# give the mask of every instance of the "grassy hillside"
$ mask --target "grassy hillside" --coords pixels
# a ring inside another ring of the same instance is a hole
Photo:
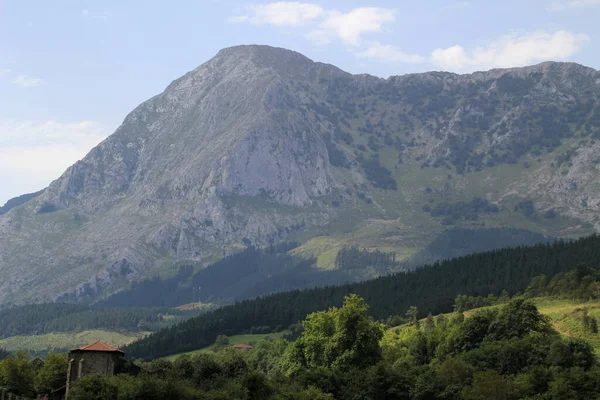
[[[589,316],[600,319],[600,305],[597,301],[581,302],[570,300],[558,300],[546,298],[539,298],[534,300],[539,311],[550,318],[554,329],[563,335],[586,340],[594,347],[596,354],[600,355],[600,334],[594,334],[585,332],[582,319],[584,310],[587,310]]]
[[[230,345],[243,344],[250,344],[250,345],[266,338],[279,339],[285,335],[290,331],[284,331],[280,332],[266,334],[251,334],[235,335],[228,338]],[[184,355],[191,356],[200,353],[213,351],[215,344],[196,350],[188,352],[176,354],[163,358],[167,360],[173,361],[179,357]]]
[[[0,340],[0,347],[12,352],[19,350],[25,350],[34,354],[43,354],[53,350],[60,351],[68,350],[86,345],[96,341],[101,341],[115,347],[121,347],[141,337],[145,336],[148,332],[140,332],[132,333],[97,330],[87,330],[76,333],[52,333],[41,335],[15,336]]]
[[[582,316],[583,310],[587,310],[588,315],[600,320],[600,304],[596,301],[581,302],[573,300],[555,299],[543,297],[533,299],[539,311],[550,318],[553,328],[564,336],[587,340],[593,346],[596,353],[600,356],[600,334],[594,334],[586,333],[583,328]],[[250,344],[255,343],[267,337],[274,339],[282,338],[288,331],[269,334],[253,334],[237,335],[229,337],[229,341],[231,345],[238,344]],[[203,352],[212,351],[214,348],[214,344],[200,349],[184,353],[177,354],[166,357],[163,359],[173,361],[182,355],[192,355]],[[496,306],[483,307],[467,311],[464,313],[467,318],[474,313],[482,310],[501,307],[501,304]],[[446,316],[450,318],[451,314],[444,314]],[[398,329],[397,327],[390,328],[390,330]],[[420,321],[425,324],[425,318]]]
[[[128,351],[136,357],[150,359],[193,350],[211,345],[217,336],[223,334],[230,336],[247,333],[254,327],[265,327],[272,331],[278,331],[305,318],[310,313],[341,304],[345,295],[353,293],[363,296],[371,307],[370,312],[375,318],[385,319],[392,315],[403,315],[409,307],[415,306],[425,315],[429,312],[436,314],[452,311],[457,295],[478,296],[498,295],[505,289],[510,295],[526,290],[531,280],[541,274],[551,278],[571,270],[581,264],[592,266],[600,265],[600,236],[593,235],[576,241],[560,242],[492,251],[456,258],[420,268],[412,272],[399,273],[360,283],[281,293],[238,302],[188,320],[172,328],[159,331],[128,346]],[[574,282],[563,282],[566,288],[549,286],[549,295],[558,297],[576,290],[580,286],[579,275],[587,271],[578,271],[567,276]],[[583,297],[581,293],[575,298],[590,298],[587,294]],[[531,295],[537,297],[546,295],[541,293]]]
[[[593,334],[584,330],[583,321],[584,310],[587,310],[588,315],[600,321],[600,303],[597,301],[582,301],[566,299],[555,299],[548,297],[540,297],[532,299],[540,313],[550,318],[551,323],[553,328],[563,336],[585,340],[591,344],[595,350],[596,354],[600,355],[600,334]],[[477,308],[463,312],[466,318],[480,311],[494,309],[498,309],[504,305],[500,304],[497,305]],[[447,317],[449,317],[453,314],[442,314]],[[420,321],[424,323],[425,319]],[[398,329],[396,327],[390,329]]]

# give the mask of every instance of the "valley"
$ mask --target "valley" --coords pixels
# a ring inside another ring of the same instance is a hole
[[[352,74],[286,49],[254,45],[230,47],[176,80],[128,114],[116,131],[42,190],[9,200],[0,211],[0,392],[29,397],[39,395],[85,399],[379,399],[587,399],[600,390],[598,329],[600,288],[600,185],[600,71],[573,63],[556,62],[464,74],[430,72],[381,78]]]

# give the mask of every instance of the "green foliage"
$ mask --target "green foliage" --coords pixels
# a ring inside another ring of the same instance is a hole
[[[69,396],[69,400],[100,400],[117,399],[118,387],[115,382],[107,379],[103,376],[98,374],[83,377],[77,380],[70,389]]]
[[[381,165],[378,156],[375,154],[368,158],[358,156],[357,160],[365,171],[366,178],[373,183],[375,187],[390,190],[397,190],[397,184],[391,174],[391,171]]]
[[[505,288],[510,294],[525,290],[529,281],[535,276],[542,274],[549,276],[568,271],[577,263],[600,264],[600,237],[594,235],[574,241],[558,241],[551,244],[541,244],[533,246],[504,249],[466,256],[426,266],[411,272],[399,273],[360,283],[281,293],[240,302],[188,320],[168,330],[163,330],[131,344],[124,349],[135,358],[149,358],[190,351],[211,345],[220,333],[230,336],[249,332],[252,327],[268,327],[271,331],[294,324],[313,312],[341,305],[344,297],[350,293],[357,293],[371,305],[370,313],[373,317],[384,320],[391,315],[401,315],[412,305],[426,313],[430,312],[434,314],[451,311],[457,294],[461,293],[468,296],[497,295]]]
[[[215,341],[215,349],[221,349],[226,347],[229,346],[230,342],[228,337],[225,335],[218,335]]]
[[[310,314],[303,323],[304,330],[300,338],[290,346],[284,355],[284,373],[289,376],[296,374],[303,369],[323,367],[334,369],[357,367],[364,367],[375,364],[381,357],[379,342],[383,334],[383,326],[373,321],[367,314],[368,307],[362,298],[355,295],[350,295],[345,298],[343,307]]]
[[[186,311],[164,308],[115,308],[108,310],[80,304],[56,303],[17,306],[0,310],[0,338],[27,335],[41,335],[56,332],[73,332],[99,329],[117,331],[135,332],[157,330],[170,325],[187,317],[198,315],[203,310],[194,310]]]
[[[590,264],[580,263],[571,271],[557,273],[549,282],[545,275],[540,275],[533,278],[525,293],[530,297],[541,296],[545,296],[557,298],[565,298],[583,300],[600,298],[600,269],[592,267]]]
[[[535,208],[534,204],[532,200],[522,200],[515,206],[514,211],[520,211],[526,216],[532,219],[535,215]]]
[[[472,384],[464,389],[462,394],[465,400],[480,400],[484,399],[495,400],[505,400],[516,399],[513,386],[510,378],[501,375],[493,371],[484,371],[474,375]]]
[[[69,399],[108,399],[125,400],[142,399],[281,400],[285,399],[312,400],[381,399],[394,400],[453,399],[593,399],[600,389],[600,368],[589,343],[580,340],[564,339],[550,328],[546,320],[529,300],[517,297],[493,310],[482,310],[471,313],[466,319],[462,313],[435,317],[431,314],[419,324],[413,323],[419,311],[412,307],[409,317],[413,322],[387,331],[367,315],[368,307],[362,298],[352,295],[346,297],[343,307],[312,313],[302,322],[304,330],[295,342],[263,340],[251,350],[240,352],[227,347],[218,351],[178,357],[174,362],[158,359],[144,365],[138,375],[121,374],[109,377],[94,375],[83,377],[72,384]],[[9,386],[12,393],[32,396],[45,393],[64,382],[67,358],[56,354],[48,356],[44,362],[28,359],[24,353],[20,353],[8,362],[0,361],[0,384]]]
[[[332,166],[347,168],[349,164],[348,160],[344,152],[339,149],[331,139],[332,138],[328,135],[324,137],[324,138],[330,162]]]
[[[498,206],[492,205],[485,199],[475,197],[469,202],[443,203],[439,204],[432,208],[431,209],[428,205],[425,211],[429,212],[432,217],[445,217],[446,224],[452,224],[456,221],[463,220],[477,220],[480,214],[485,213],[497,213],[499,210]]]
[[[31,361],[26,353],[22,351],[18,351],[14,356],[9,356],[0,362],[0,386],[7,388],[10,392],[19,394],[28,397],[33,397],[35,392],[34,389],[34,383],[36,375],[36,369],[34,363]]]
[[[300,245],[295,242],[286,242],[262,248],[258,248],[250,245],[242,251],[228,256],[194,273],[190,266],[182,267],[176,276],[168,279],[153,278],[134,284],[130,289],[118,293],[98,303],[97,307],[122,307],[126,305],[140,307],[172,307],[199,301],[207,303],[228,303],[280,291],[300,289],[320,284],[338,284],[349,280],[345,274],[326,273],[313,269],[315,259],[303,259],[292,256],[288,252]]]
[[[493,323],[490,325],[488,333],[491,338],[495,340],[500,340],[523,337],[534,332],[548,334],[551,330],[549,322],[546,317],[540,314],[533,302],[520,298],[516,298],[503,307],[497,315]]]
[[[462,312],[470,310],[475,308],[479,308],[503,303],[504,299],[491,294],[486,297],[476,296],[468,296],[460,294],[455,298],[454,304],[454,311],[458,312]]]
[[[35,381],[35,388],[37,393],[48,394],[60,388],[65,385],[65,378],[67,373],[68,363],[67,355],[63,354],[50,353],[45,359],[43,364],[37,374]]]
[[[381,271],[385,271],[397,266],[394,253],[387,253],[377,250],[371,251],[355,246],[340,248],[335,260],[335,267],[338,269],[365,269],[371,267]]]
[[[45,214],[54,212],[58,210],[58,207],[55,205],[48,202],[43,202],[45,203],[41,204],[37,212],[39,214]]]
[[[524,246],[529,246],[541,243],[546,243],[553,240],[541,234],[521,229],[506,228],[469,229],[455,228],[451,228],[439,235],[424,249],[412,257],[407,262],[403,262],[401,265],[410,269],[441,260],[453,258],[475,253],[511,247]]]

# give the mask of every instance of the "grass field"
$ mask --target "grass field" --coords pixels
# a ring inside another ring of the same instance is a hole
[[[597,301],[591,302],[580,302],[568,300],[555,300],[542,298],[544,299],[536,299],[536,304],[540,312],[551,319],[553,327],[562,335],[586,340],[594,347],[596,354],[600,355],[600,334],[585,333],[583,326],[583,322],[584,310],[587,310],[588,315],[596,318],[596,320],[600,320],[600,305]]]
[[[125,333],[97,330],[88,330],[77,333],[53,333],[41,335],[20,336],[16,336],[0,340],[0,347],[12,352],[22,349],[34,353],[41,353],[48,352],[53,350],[62,351],[83,346],[97,341],[101,341],[115,347],[119,347],[131,342],[147,333]]]
[[[600,334],[585,333],[583,326],[583,320],[584,310],[587,310],[588,315],[594,317],[600,322],[600,303],[596,301],[592,301],[586,302],[561,299],[537,298],[532,300],[534,301],[540,313],[549,317],[553,328],[563,336],[571,337],[586,340],[592,345],[596,353],[600,356]],[[502,307],[500,304],[495,306],[486,307],[470,310],[464,313],[466,317],[479,310]]]
[[[279,339],[289,332],[287,331],[283,331],[275,333],[267,334],[255,334],[237,335],[228,337],[230,345],[241,344],[252,344],[257,342],[267,337],[274,339]],[[163,358],[167,360],[173,361],[180,356],[185,355],[192,355],[212,351],[214,347],[214,343],[213,345],[200,349],[189,352],[176,354]]]

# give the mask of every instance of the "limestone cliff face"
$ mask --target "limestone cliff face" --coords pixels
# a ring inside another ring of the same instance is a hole
[[[405,166],[448,169],[464,176],[491,166],[520,162],[524,158],[569,142],[573,150],[569,168],[560,171],[546,163],[531,171],[531,180],[508,184],[498,198],[516,192],[529,197],[541,197],[540,207],[552,207],[589,223],[600,205],[596,154],[598,145],[580,145],[574,138],[585,134],[592,138],[599,126],[600,73],[576,64],[546,63],[531,67],[460,75],[436,72],[381,79],[365,75],[352,76],[331,65],[316,63],[295,52],[264,46],[241,46],[222,50],[214,58],[170,84],[163,92],[140,105],[127,116],[117,131],[70,168],[37,197],[0,217],[0,303],[49,300],[69,291],[89,296],[141,278],[164,262],[201,261],[219,256],[249,241],[258,245],[280,240],[300,230],[329,225],[342,212],[351,212],[361,200],[351,197],[358,191],[371,195],[382,192],[377,179],[379,161],[392,170],[390,176],[399,181],[398,195],[416,198],[404,189],[401,179]],[[373,203],[379,213],[391,211],[389,206]],[[371,217],[358,211],[356,219]],[[547,116],[559,118],[546,124]],[[415,210],[423,207],[413,200]]]
[[[44,200],[61,208],[78,203],[91,211],[110,205],[124,196],[139,196],[141,208],[154,207],[167,200],[192,200],[210,193],[246,195],[253,196],[265,192],[281,203],[298,206],[309,204],[312,198],[326,193],[333,184],[325,147],[321,135],[323,127],[312,117],[300,114],[300,101],[287,84],[294,74],[309,73],[318,66],[302,56],[288,51],[249,46],[221,51],[215,58],[174,82],[161,94],[143,103],[130,114],[116,132],[50,186],[44,195]]]

